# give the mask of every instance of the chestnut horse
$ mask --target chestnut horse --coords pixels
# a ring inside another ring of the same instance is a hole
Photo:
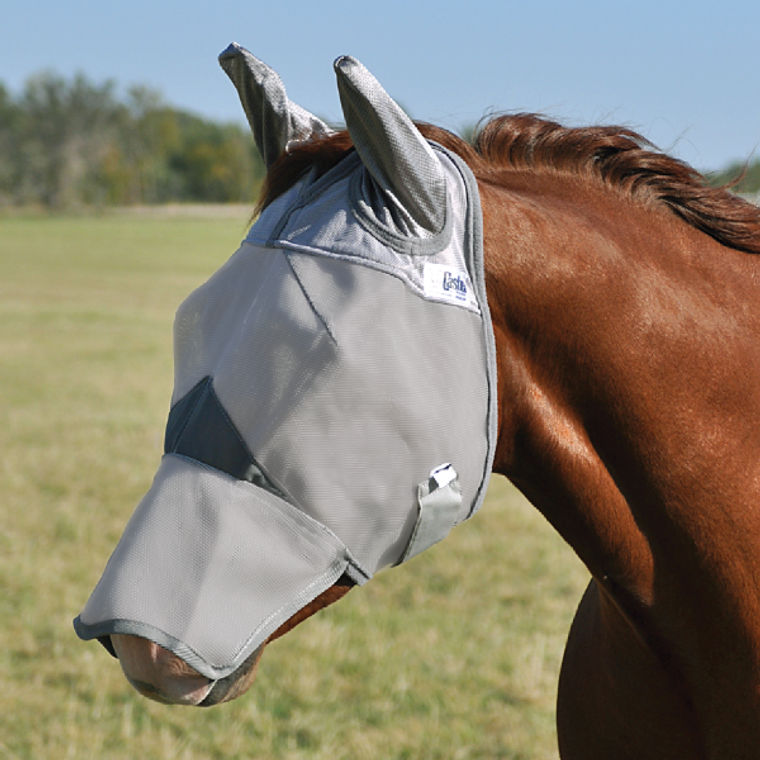
[[[511,480],[574,549],[593,575],[571,627],[560,676],[557,713],[560,754],[565,759],[735,759],[760,757],[760,258],[760,212],[726,190],[709,188],[701,176],[686,165],[656,151],[638,134],[616,127],[568,128],[533,115],[500,116],[485,124],[471,145],[440,129],[419,124],[421,134],[463,157],[477,179],[482,203],[487,291],[497,348],[499,435],[493,469]],[[158,645],[132,636],[112,635],[112,643],[130,680],[146,695],[167,701],[199,703],[208,692],[207,680]],[[350,137],[342,131],[293,146],[270,167],[259,208],[266,207],[310,167],[323,174],[351,151]],[[251,686],[261,650],[215,690],[215,702],[231,700]],[[334,585],[279,629],[269,641],[347,593],[349,583]]]

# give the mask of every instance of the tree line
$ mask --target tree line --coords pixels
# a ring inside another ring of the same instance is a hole
[[[113,80],[97,85],[81,74],[67,80],[49,71],[30,78],[16,98],[0,82],[0,205],[41,205],[55,210],[83,205],[120,205],[177,202],[253,202],[265,170],[248,128],[235,124],[221,124],[166,105],[154,90],[134,85],[120,98]]]
[[[221,124],[166,105],[158,93],[144,86],[132,86],[121,98],[112,79],[97,85],[81,74],[68,80],[51,72],[43,72],[29,79],[17,98],[0,81],[0,205],[39,205],[57,210],[85,205],[122,205],[176,202],[254,202],[265,170],[249,129],[237,124]],[[734,189],[738,192],[753,194],[760,192],[760,161],[756,160],[745,166],[742,180]],[[736,177],[743,168],[737,164],[709,176],[710,184],[722,184]]]

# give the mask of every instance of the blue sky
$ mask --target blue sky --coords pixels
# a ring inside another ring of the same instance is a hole
[[[431,3],[394,0],[354,4],[329,0],[280,0],[265,2],[131,0],[117,4],[96,0],[27,0],[5,4],[0,15],[0,80],[16,94],[29,76],[46,68],[68,76],[80,71],[97,83],[112,78],[122,86],[142,83],[160,91],[168,103],[218,120],[243,120],[235,92],[214,59],[231,40],[241,43],[280,72],[292,100],[326,119],[341,121],[331,61],[348,53],[362,61],[413,117],[456,129],[492,112],[523,110],[543,112],[568,124],[621,123],[639,130],[656,144],[701,169],[713,169],[760,152],[760,5],[758,0],[624,2],[601,0],[579,3],[540,0]]]

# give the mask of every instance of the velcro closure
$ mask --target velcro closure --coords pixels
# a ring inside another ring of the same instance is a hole
[[[418,485],[418,518],[407,547],[397,565],[406,561],[444,539],[454,526],[459,515],[462,501],[461,488],[456,471],[450,464],[444,464],[434,469],[428,478]]]

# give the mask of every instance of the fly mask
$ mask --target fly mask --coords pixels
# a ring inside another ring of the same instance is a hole
[[[175,383],[162,460],[152,486],[136,510],[75,626],[80,638],[108,640],[110,633],[134,634],[156,642],[212,680],[228,676],[284,622],[344,575],[362,585],[379,569],[404,562],[445,537],[453,526],[476,512],[485,494],[496,442],[496,383],[493,339],[484,286],[480,205],[475,178],[462,160],[424,137],[361,63],[345,56],[335,63],[343,114],[355,149],[323,176],[309,174],[265,209],[233,257],[179,307],[175,322]],[[330,133],[326,124],[289,101],[279,76],[245,50],[233,44],[219,57],[222,66],[235,84],[265,163],[270,166],[291,145]]]

